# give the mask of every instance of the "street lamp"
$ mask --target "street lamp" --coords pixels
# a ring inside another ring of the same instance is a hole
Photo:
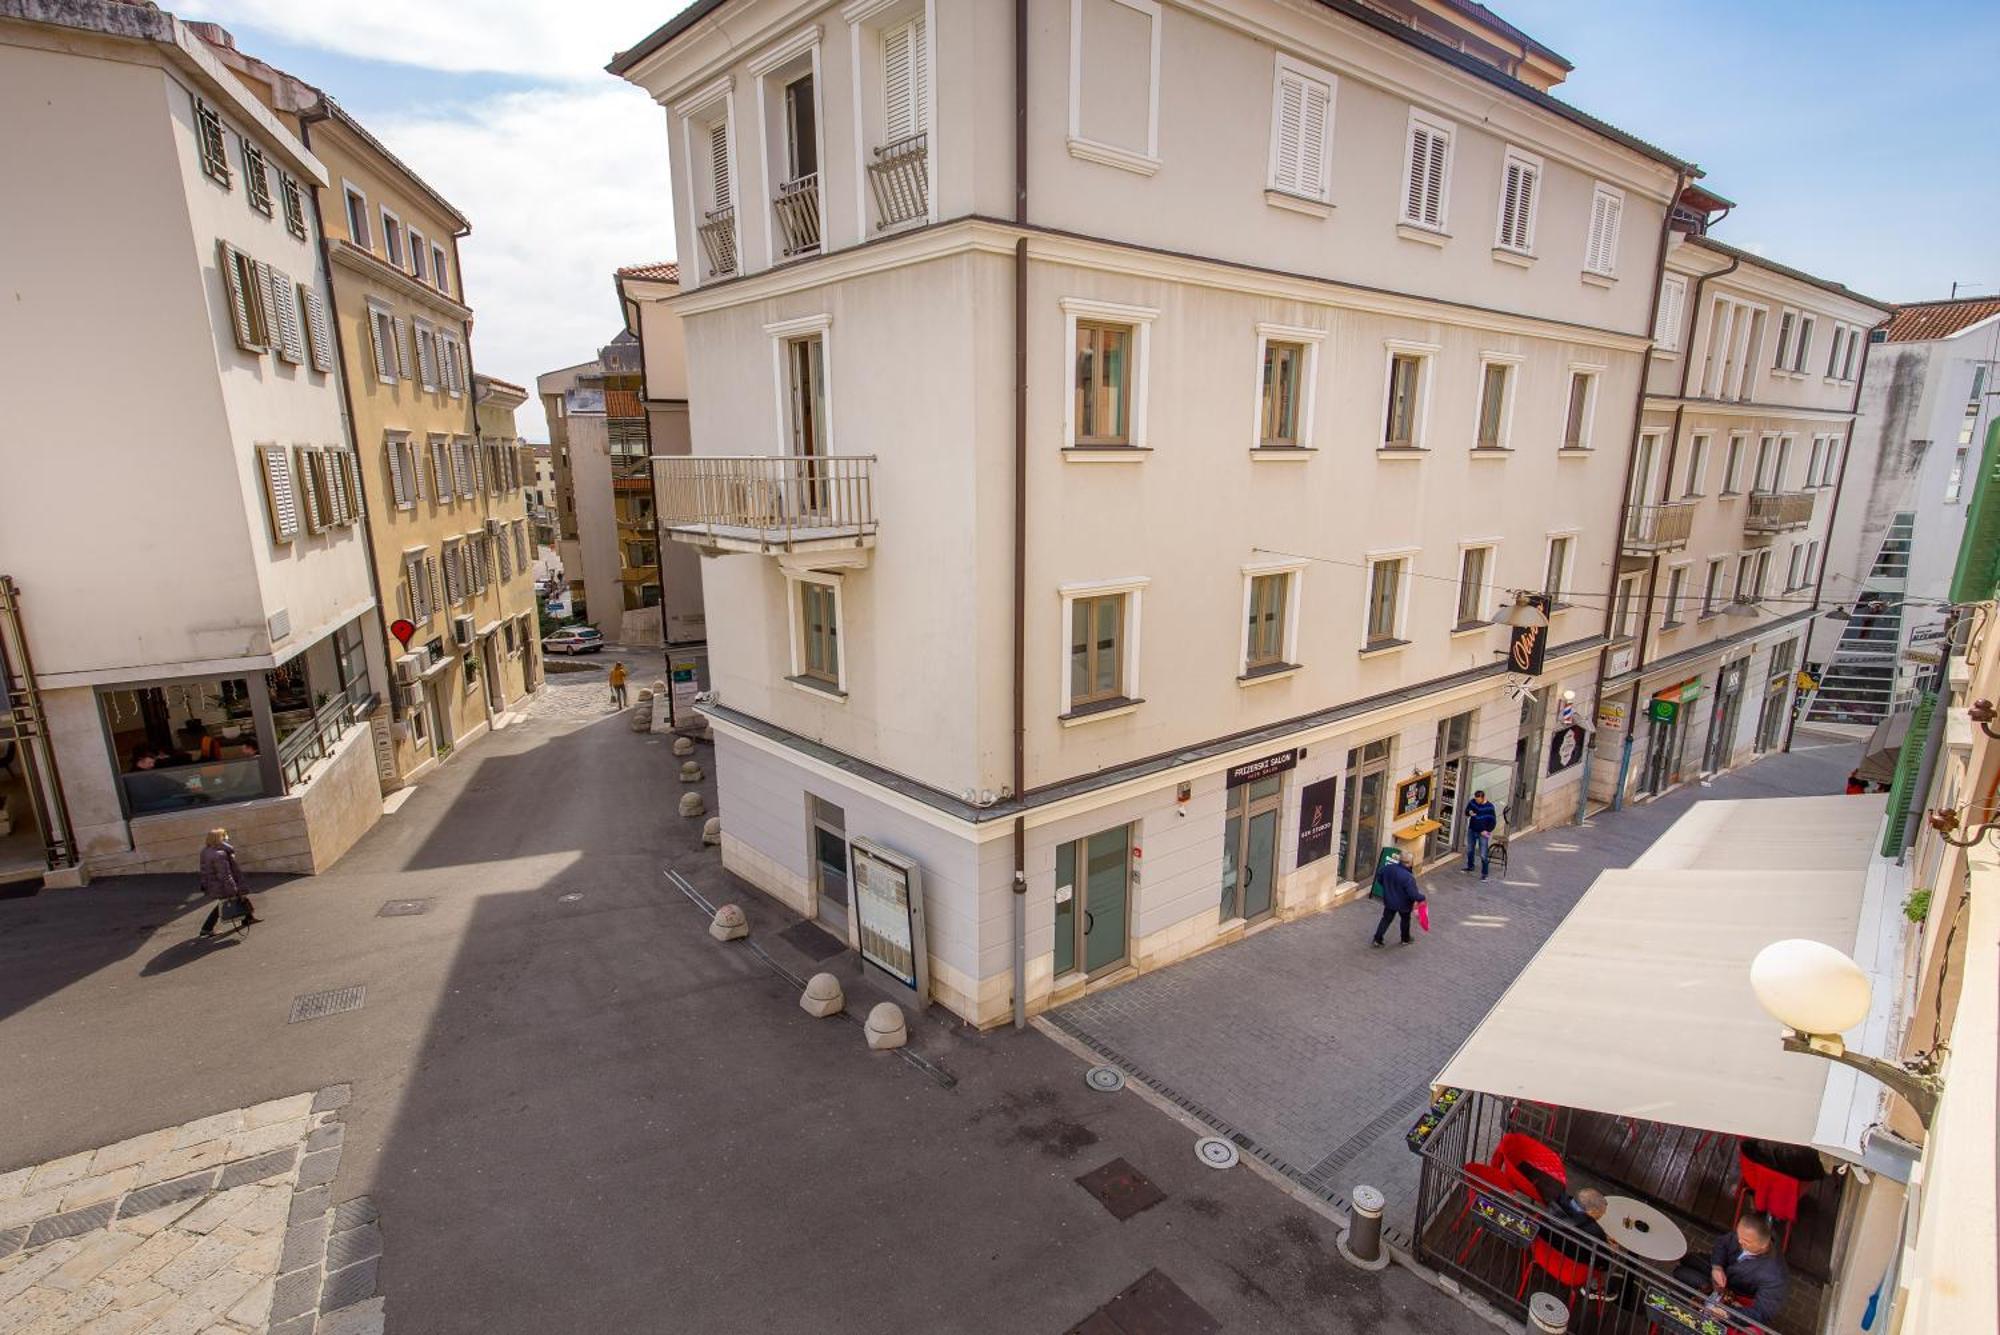
[[[1908,1102],[1927,1131],[1931,1125],[1943,1084],[1935,1071],[1936,1058],[1927,1056],[1906,1065],[1847,1050],[1841,1035],[1867,1018],[1873,991],[1868,975],[1846,954],[1821,942],[1792,938],[1770,944],[1758,953],[1750,965],[1750,982],[1760,1005],[1786,1028],[1782,1041],[1785,1051],[1814,1054],[1872,1076]]]
[[[1512,628],[1543,628],[1550,624],[1547,614],[1539,604],[1535,595],[1515,590],[1513,603],[1505,608],[1494,619],[1493,624],[1502,625]]]

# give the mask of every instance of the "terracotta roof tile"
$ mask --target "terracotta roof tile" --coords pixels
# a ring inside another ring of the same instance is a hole
[[[1905,305],[1898,308],[1887,329],[1886,342],[1926,341],[1947,337],[2000,313],[2000,297],[1981,297]]]
[[[616,277],[653,281],[678,283],[680,276],[679,264],[674,261],[643,264],[622,267],[616,270]]]
[[[645,410],[637,391],[621,389],[606,389],[604,393],[604,410],[607,417],[642,418],[646,416]]]

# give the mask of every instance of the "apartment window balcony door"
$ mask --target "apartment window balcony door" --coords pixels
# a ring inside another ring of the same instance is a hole
[[[822,248],[823,233],[816,80],[809,71],[783,85],[782,93],[783,152],[787,170],[785,179],[775,185],[773,200],[782,257],[789,258],[816,252]]]
[[[790,498],[793,513],[806,516],[822,514],[826,508],[826,480],[820,462],[826,458],[828,437],[825,340],[820,333],[788,339],[784,345],[786,368],[791,453],[801,461],[790,482],[794,493]]]
[[[813,878],[814,910],[817,920],[842,942],[850,944],[850,892],[851,878],[848,845],[844,831],[844,810],[815,796],[808,796],[811,838],[810,863]]]
[[[1220,913],[1221,922],[1241,920],[1249,924],[1269,917],[1275,907],[1278,831],[1282,798],[1283,775],[1275,775],[1230,789],[1224,839]]]

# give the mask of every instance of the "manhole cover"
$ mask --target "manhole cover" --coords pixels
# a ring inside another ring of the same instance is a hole
[[[287,1023],[294,1023],[359,1009],[363,1005],[365,989],[361,984],[348,987],[295,997]]]
[[[378,911],[377,916],[387,917],[394,916],[411,916],[425,913],[430,905],[429,899],[404,899],[385,902]]]
[[[1218,1169],[1232,1168],[1239,1163],[1239,1155],[1236,1146],[1228,1140],[1218,1137],[1204,1137],[1198,1141],[1195,1148],[1198,1160],[1206,1166]]]
[[[1166,1194],[1121,1156],[1076,1179],[1077,1183],[1102,1204],[1116,1219],[1123,1221],[1166,1199]]]
[[[1090,1088],[1102,1092],[1114,1092],[1123,1088],[1125,1081],[1123,1074],[1114,1067],[1099,1065],[1091,1068],[1086,1072],[1085,1079]]]
[[[559,896],[559,902],[566,903],[580,901],[583,897],[582,892],[571,892]]]

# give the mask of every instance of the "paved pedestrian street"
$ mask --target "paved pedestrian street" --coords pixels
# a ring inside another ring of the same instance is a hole
[[[219,1113],[0,1174],[0,1332],[41,1335],[75,1331],[88,1335],[236,1335],[265,1331],[285,1335],[380,1335],[383,1301],[374,1295],[382,1235],[372,1205],[364,1199],[333,1207],[329,1185],[338,1171],[349,1090],[332,1087]]]
[[[1696,801],[1838,793],[1856,755],[1854,745],[1801,729],[1791,754],[1775,754],[1706,784],[1692,782],[1656,800],[1514,841],[1509,871],[1482,883],[1454,862],[1419,876],[1430,901],[1433,929],[1408,947],[1368,948],[1379,906],[1367,899],[1261,932],[1252,938],[1073,1003],[1043,1021],[1146,1082],[1343,1210],[1353,1185],[1367,1183],[1386,1192],[1385,1232],[1407,1246],[1420,1162],[1406,1147],[1404,1135],[1428,1101],[1431,1080],[1602,870],[1627,866]],[[1579,1003],[1617,980],[1580,978]]]

